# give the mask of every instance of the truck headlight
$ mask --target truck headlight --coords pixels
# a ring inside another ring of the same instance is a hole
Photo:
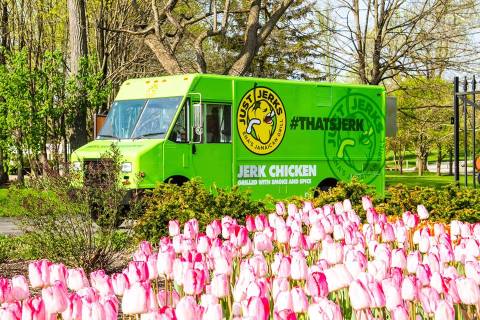
[[[81,169],[81,162],[77,161],[75,161],[73,162],[73,166],[72,166],[74,171],[80,171]]]
[[[121,164],[121,172],[128,173],[128,172],[132,172],[132,163],[130,162],[125,162]]]

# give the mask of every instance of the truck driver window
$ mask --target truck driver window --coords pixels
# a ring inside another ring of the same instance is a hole
[[[186,115],[186,106],[183,106],[183,107],[170,135],[169,140],[174,141],[172,142],[183,143],[188,142],[187,138]]]
[[[132,134],[132,138],[136,139],[143,138],[164,138],[167,131],[171,124],[182,97],[170,97],[166,98],[160,98],[148,100],[148,101],[141,113],[138,121]]]
[[[213,104],[207,104],[206,107],[206,123],[207,143],[231,143],[231,105]]]

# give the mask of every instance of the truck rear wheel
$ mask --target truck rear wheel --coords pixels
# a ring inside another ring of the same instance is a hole
[[[314,193],[314,197],[318,197],[321,190],[322,191],[327,191],[332,188],[334,188],[337,184],[338,182],[339,181],[334,178],[326,178],[319,183]]]
[[[179,186],[181,186],[185,183],[189,181],[189,179],[183,176],[178,176],[178,175],[176,176],[172,176],[165,180],[165,183],[170,183],[175,184]]]

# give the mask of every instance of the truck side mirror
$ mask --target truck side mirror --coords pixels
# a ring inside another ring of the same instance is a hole
[[[203,111],[202,104],[200,103],[196,103],[194,104],[193,105],[194,116],[193,127],[194,127],[193,134],[193,142],[201,143],[202,142],[203,130]]]
[[[107,116],[105,115],[95,114],[94,121],[94,131],[95,135],[94,135],[96,138],[104,125],[106,121]]]

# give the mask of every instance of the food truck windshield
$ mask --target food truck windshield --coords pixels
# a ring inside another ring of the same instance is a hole
[[[98,135],[97,139],[141,139],[145,138],[160,139],[164,139],[181,101],[183,97],[165,97],[163,98],[131,100],[120,100],[114,102],[107,117],[105,124]]]

